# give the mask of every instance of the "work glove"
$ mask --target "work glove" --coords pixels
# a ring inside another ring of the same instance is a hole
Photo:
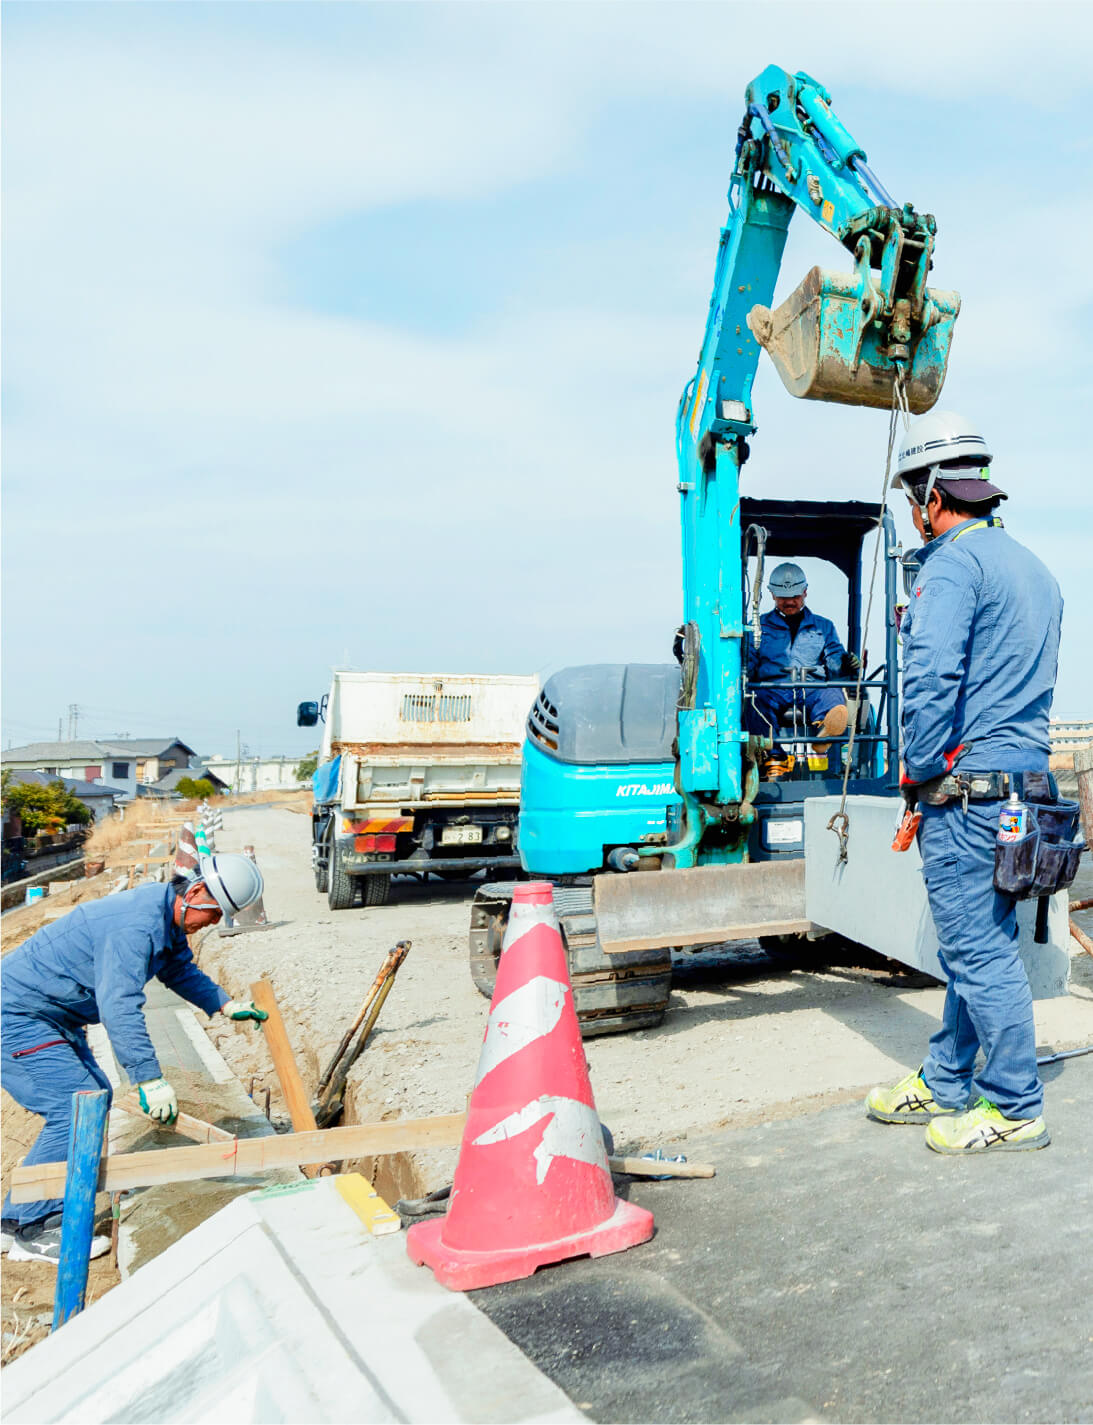
[[[856,676],[861,667],[861,662],[860,657],[852,652],[845,652],[842,658],[840,669],[840,675],[845,678]]]
[[[253,1020],[259,1022],[265,1021],[268,1017],[267,1012],[258,1008],[252,1000],[230,1000],[222,1006],[221,1013],[234,1021],[240,1021]]]
[[[164,1124],[172,1124],[178,1116],[178,1103],[176,1094],[171,1085],[162,1077],[137,1084],[138,1099],[141,1110],[151,1119]]]

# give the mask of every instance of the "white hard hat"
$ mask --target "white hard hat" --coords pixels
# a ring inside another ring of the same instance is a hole
[[[896,473],[892,481],[892,488],[905,489],[908,479],[918,472],[924,472],[915,483],[920,483],[930,471],[954,461],[960,461],[967,469],[966,476],[953,471],[953,478],[987,482],[978,486],[980,500],[1002,492],[987,481],[986,470],[992,459],[992,454],[978,428],[964,417],[954,412],[933,410],[915,419],[902,438],[898,448]],[[935,474],[935,479],[941,478],[947,486],[950,480],[949,474],[942,469]]]
[[[807,588],[807,578],[800,566],[794,563],[787,562],[779,565],[772,571],[767,587],[772,596],[780,598],[790,598],[804,593]]]
[[[220,907],[226,919],[230,920],[234,914],[256,902],[263,895],[263,878],[257,866],[247,855],[223,853],[201,858],[199,876]]]

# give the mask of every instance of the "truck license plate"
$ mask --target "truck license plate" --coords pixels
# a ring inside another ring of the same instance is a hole
[[[441,845],[457,845],[476,844],[481,842],[484,834],[479,826],[458,826],[446,828],[442,831],[440,841]]]

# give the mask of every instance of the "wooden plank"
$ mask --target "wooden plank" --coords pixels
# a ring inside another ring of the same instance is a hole
[[[272,986],[268,981],[261,980],[251,984],[251,995],[256,1006],[267,1013],[268,1019],[261,1025],[289,1112],[294,1131],[298,1133],[313,1131],[318,1127],[299,1072]]]
[[[113,1106],[127,1113],[146,1119],[150,1126],[175,1132],[198,1143],[223,1142],[234,1142],[234,1135],[227,1131],[181,1111],[173,1125],[161,1124],[147,1117],[140,1107],[137,1095],[135,1092],[116,1100]]]
[[[712,1164],[676,1163],[666,1160],[656,1160],[637,1157],[609,1157],[608,1162],[612,1172],[644,1177],[687,1178],[713,1178],[717,1172]]]
[[[162,1183],[213,1178],[244,1177],[274,1169],[457,1145],[462,1139],[465,1114],[450,1115],[357,1125],[293,1134],[237,1139],[231,1142],[124,1154],[102,1159],[98,1183],[99,1191],[115,1192]],[[12,1174],[11,1198],[18,1203],[62,1197],[68,1165],[57,1162],[17,1167]]]

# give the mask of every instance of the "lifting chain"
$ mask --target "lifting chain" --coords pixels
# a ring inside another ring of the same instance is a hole
[[[906,430],[910,417],[906,393],[906,374],[903,364],[898,364],[893,385],[893,397],[888,438],[887,455],[877,525],[865,618],[862,625],[863,635],[862,655],[857,672],[854,706],[854,715],[850,721],[845,757],[839,810],[828,820],[827,829],[835,834],[839,841],[838,865],[848,863],[849,818],[846,808],[848,787],[861,702],[861,688],[865,674],[864,639],[868,637],[878,565],[883,538],[883,522],[887,507],[890,485],[892,460],[900,417]]]

